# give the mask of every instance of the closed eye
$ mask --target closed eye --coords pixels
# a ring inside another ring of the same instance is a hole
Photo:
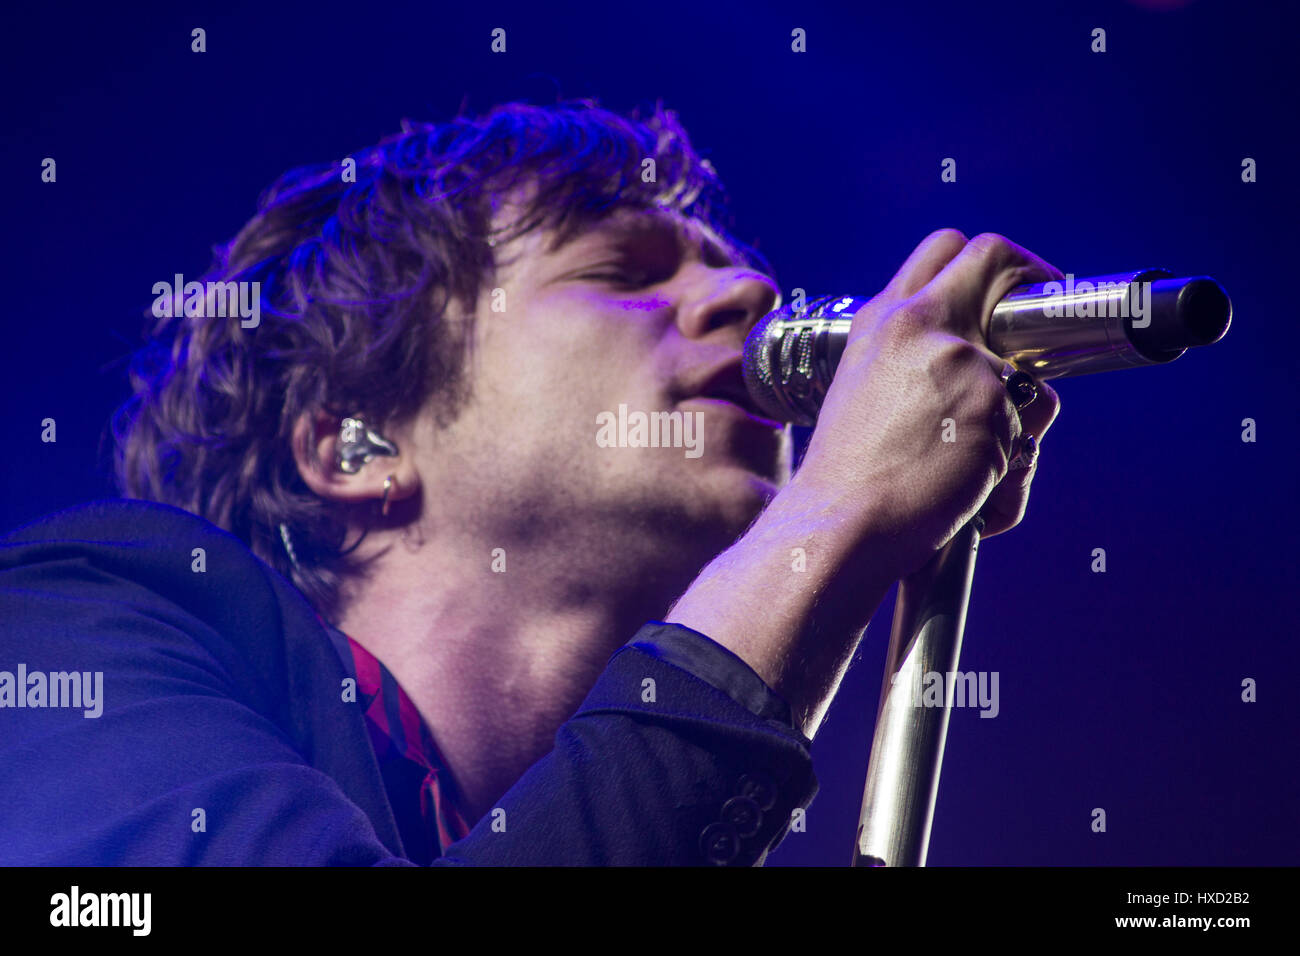
[[[646,285],[650,280],[642,274],[627,272],[605,272],[603,273],[588,273],[577,277],[581,280],[602,282],[630,287],[638,287]]]

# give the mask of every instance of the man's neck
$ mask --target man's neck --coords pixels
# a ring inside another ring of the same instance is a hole
[[[497,553],[483,540],[431,541],[413,552],[394,536],[394,546],[377,558],[370,576],[337,625],[385,663],[420,711],[453,775],[464,814],[471,823],[484,816],[531,765],[552,749],[555,732],[577,709],[612,655],[647,620],[660,618],[712,554],[702,552],[695,561],[682,562],[680,549],[618,548],[609,543],[538,540],[512,543]]]

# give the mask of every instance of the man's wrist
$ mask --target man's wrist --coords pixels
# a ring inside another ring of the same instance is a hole
[[[734,546],[711,562],[664,619],[706,634],[747,663],[772,690],[787,700],[809,737],[842,672],[842,662],[894,579],[886,562],[865,556],[863,532],[838,516],[841,511],[822,496],[787,487]]]

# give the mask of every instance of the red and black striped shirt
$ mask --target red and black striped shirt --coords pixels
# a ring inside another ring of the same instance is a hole
[[[470,826],[460,809],[455,785],[433,738],[417,708],[385,666],[362,645],[323,621],[349,674],[356,680],[357,702],[361,708],[407,856],[423,866],[444,853],[449,846],[469,834]]]

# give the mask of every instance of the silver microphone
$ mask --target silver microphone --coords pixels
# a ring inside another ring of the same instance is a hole
[[[1167,363],[1191,349],[1221,340],[1231,323],[1232,305],[1222,286],[1207,276],[1176,278],[1166,270],[1150,269],[1118,274],[1023,285],[1011,290],[994,308],[986,331],[988,348],[1018,369],[1040,380]],[[755,402],[774,419],[812,427],[844,349],[853,317],[870,299],[856,296],[824,296],[795,309],[790,303],[766,315],[746,338],[743,365],[746,385]]]

